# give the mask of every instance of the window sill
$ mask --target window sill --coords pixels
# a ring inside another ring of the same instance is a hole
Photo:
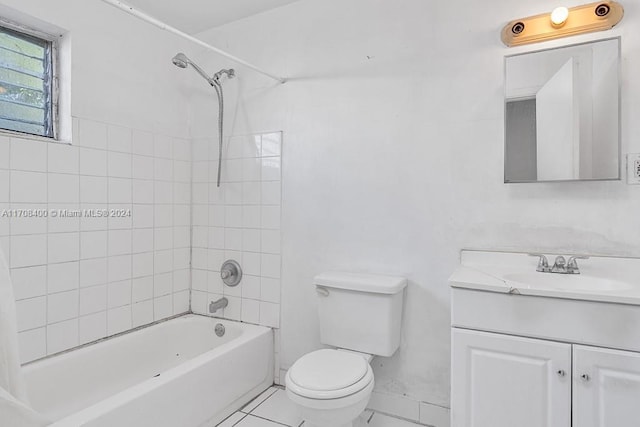
[[[58,139],[31,134],[13,131],[5,129],[0,129],[0,137],[6,137],[38,141],[43,142],[56,143],[63,144],[72,145],[72,141],[68,139]]]

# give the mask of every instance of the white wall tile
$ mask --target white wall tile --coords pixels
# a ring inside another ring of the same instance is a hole
[[[280,280],[271,278],[263,277],[261,280],[261,289],[260,298],[262,301],[274,303],[280,303],[281,295]]]
[[[210,293],[218,294],[222,295],[224,293],[226,285],[224,283],[221,278],[220,272],[208,272],[207,279],[207,291]]]
[[[108,288],[107,303],[109,309],[131,304],[132,294],[132,284],[131,280],[126,280],[124,281],[109,283]]]
[[[107,136],[108,148],[110,151],[114,151],[127,153],[131,153],[132,149],[132,131],[127,128],[119,126],[109,125],[107,131]]]
[[[242,226],[246,228],[261,228],[261,206],[242,206]]]
[[[47,299],[45,296],[22,300],[16,302],[17,320],[17,327],[19,332],[22,331],[37,328],[45,325],[47,321]]]
[[[132,276],[135,278],[149,276],[154,273],[154,256],[153,252],[142,253],[134,254],[132,258]]]
[[[192,284],[191,289],[206,292],[208,286],[207,281],[207,277],[208,273],[206,270],[194,269],[191,272],[191,278]]]
[[[80,160],[79,165],[79,174],[84,175],[106,177],[107,175],[107,156],[108,152],[91,148],[79,148],[79,156]]]
[[[171,227],[173,224],[173,205],[169,204],[156,204],[154,207],[154,227]]]
[[[153,135],[152,133],[138,130],[134,130],[132,133],[132,153],[140,155],[153,156],[154,152]]]
[[[246,298],[257,300],[261,299],[260,298],[261,292],[261,286],[260,277],[258,276],[243,275],[242,282],[242,286],[241,295],[243,299]]]
[[[228,319],[240,321],[242,317],[242,301],[240,297],[227,296],[228,302],[227,306],[224,310],[224,317]]]
[[[108,200],[109,204],[127,204],[132,203],[132,199],[133,183],[131,179],[121,178],[108,178]]]
[[[172,157],[179,160],[186,161],[191,161],[191,145],[190,140],[186,139],[178,138],[172,138],[173,150]]]
[[[85,316],[79,318],[79,343],[80,345],[95,341],[106,337],[107,333],[107,315],[106,311],[100,312]]]
[[[237,251],[241,251],[242,249],[243,230],[239,228],[225,228],[225,249]]]
[[[161,228],[154,228],[154,246],[155,250],[170,250],[173,246],[173,231],[171,227],[165,227]]]
[[[154,177],[154,161],[152,157],[134,155],[132,159],[132,163],[133,167],[132,176],[133,178],[138,179],[152,180]]]
[[[115,152],[110,151],[108,154],[108,159],[107,163],[108,167],[108,177],[131,178],[132,176],[132,156],[131,154]]]
[[[173,289],[172,277],[172,273],[168,272],[170,273],[166,273],[158,274],[154,275],[154,297],[156,298],[171,294]]]
[[[153,276],[148,276],[146,277],[134,278],[132,281],[132,300],[134,303],[146,300],[149,300],[153,298],[153,294],[154,282]]]
[[[48,235],[48,263],[59,263],[79,260],[80,256],[79,251],[80,241],[80,237],[79,233],[56,233]]]
[[[132,224],[133,228],[149,228],[154,226],[154,205],[138,204],[134,204],[132,208]]]
[[[248,159],[243,159],[241,164],[242,170],[242,181],[246,182],[251,181],[261,181],[261,175],[262,163],[259,158],[250,158]]]
[[[74,174],[79,174],[79,148],[71,145],[60,143],[52,143],[54,142],[48,144],[48,172]]]
[[[47,268],[48,270],[47,274],[48,278],[47,287],[47,291],[50,293],[62,292],[79,288],[79,262],[75,262],[55,264],[49,264]]]
[[[261,251],[264,253],[275,254],[279,254],[281,245],[281,235],[279,230],[261,230]]]
[[[174,182],[191,183],[191,163],[187,161],[174,160]]]
[[[222,161],[222,167],[221,182],[232,183],[242,182],[243,178],[243,159],[227,159]]]
[[[243,212],[243,206],[225,206],[225,227],[234,227],[239,228],[243,226],[242,218]]]
[[[190,307],[189,298],[190,296],[189,291],[181,291],[173,294],[173,314],[175,315],[183,313],[188,312]]]
[[[80,287],[85,287],[106,284],[108,281],[108,265],[107,258],[98,258],[94,259],[80,261]]]
[[[246,274],[257,276],[261,276],[261,254],[249,252],[245,252],[242,257],[243,269]]]
[[[139,302],[132,305],[132,325],[134,328],[154,322],[153,311],[154,306],[153,304],[153,300],[148,300],[146,301]]]
[[[46,346],[47,342],[46,337],[46,327],[22,332],[18,333],[19,349],[22,363],[26,363],[46,356]]]
[[[36,235],[12,236],[10,241],[11,243],[10,263],[12,268],[26,267],[31,266],[43,265],[47,263],[47,235],[43,234]]]
[[[13,203],[11,209],[18,212],[18,214],[10,218],[11,229],[10,231],[12,235],[37,234],[42,234],[47,233],[48,218],[46,216],[47,212],[46,205],[40,204],[23,204]],[[27,212],[38,212],[37,215],[32,216]]]
[[[166,181],[154,181],[154,203],[159,204],[168,204],[173,203],[173,183]]]
[[[281,259],[280,255],[266,254],[261,254],[261,270],[262,276],[266,277],[275,278],[280,278],[281,272]]]
[[[106,204],[108,201],[108,181],[106,177],[80,176],[80,201],[83,203],[102,203]]]
[[[172,151],[173,141],[171,137],[163,135],[155,135],[154,140],[154,156],[158,158],[172,158]]]
[[[47,289],[47,283],[46,266],[35,266],[37,267],[32,267],[13,269],[11,271],[11,275],[15,298],[18,300],[46,295]]]
[[[261,182],[244,182],[242,185],[242,203],[245,205],[256,205],[261,203]]]
[[[280,324],[280,306],[281,305],[267,302],[260,302],[260,324],[266,326],[277,328],[279,328]]]
[[[133,188],[133,203],[140,204],[152,204],[154,201],[154,185],[153,181],[139,180],[133,180],[132,186]]]
[[[242,299],[242,307],[241,320],[244,322],[257,324],[260,323],[260,302],[256,300],[246,299]]]
[[[173,203],[182,204],[191,204],[191,185],[188,183],[173,183]]]
[[[50,324],[78,317],[79,311],[79,293],[77,289],[72,291],[64,292],[53,294],[49,294],[47,298],[47,322]]]
[[[78,319],[73,319],[58,323],[47,326],[47,354],[53,354],[74,347],[78,345]]]
[[[190,273],[189,269],[185,269],[181,270],[173,270],[173,278],[172,280],[173,284],[173,292],[175,293],[184,291],[190,289]]]
[[[107,147],[107,127],[105,124],[85,119],[80,119],[78,124],[79,136],[79,145],[83,147],[88,147],[106,149]]]
[[[154,229],[134,229],[132,233],[133,247],[133,253],[149,252],[154,250]]]
[[[0,136],[0,169],[10,169],[10,148],[11,142],[9,137]]]
[[[32,171],[41,172],[46,172],[48,158],[47,153],[48,143],[41,141],[30,140],[19,138],[12,138],[10,151],[11,159],[10,165],[12,170]]]
[[[10,174],[11,174],[9,170],[0,170],[0,202],[5,203],[10,201]]]
[[[169,181],[173,180],[173,161],[169,159],[159,158],[154,158],[154,179],[158,180]]]
[[[94,231],[90,232],[80,232],[80,241],[81,259],[86,259],[106,257],[108,248],[108,231]]]
[[[123,255],[119,256],[108,257],[108,282],[116,282],[130,279],[132,274],[132,259],[131,255]]]
[[[80,231],[87,231],[108,230],[108,220],[107,216],[98,216],[97,212],[101,212],[108,208],[103,204],[97,204],[81,203],[80,207],[84,212],[88,212],[80,220]]]
[[[10,176],[10,182],[11,190],[10,195],[12,203],[18,202],[31,203],[42,203],[47,202],[47,173],[31,172],[12,170]]]
[[[108,230],[108,256],[124,255],[132,253],[132,230],[123,230]]]
[[[132,309],[130,305],[121,307],[115,308],[107,311],[107,335],[112,335],[120,333],[132,328]]]
[[[62,174],[48,173],[48,202],[71,203],[80,203],[79,186],[79,176],[75,175]]]
[[[261,211],[261,227],[264,229],[280,229],[280,206],[262,206]]]
[[[48,226],[47,233],[78,232],[80,228],[80,217],[82,213],[79,208],[79,204],[53,203],[48,203],[49,215],[47,225]]]
[[[242,250],[252,252],[261,252],[261,231],[257,229],[242,229]]]
[[[208,314],[208,308],[207,310],[208,302],[208,295],[206,292],[202,292],[195,290],[191,294],[191,307],[193,312],[199,314]]]
[[[267,181],[261,183],[261,187],[262,205],[281,205],[281,185],[279,181]]]
[[[94,313],[104,311],[107,309],[107,285],[100,285],[86,288],[81,288],[79,291],[79,312],[80,316]],[[106,322],[105,324],[105,333],[106,331]]]
[[[172,316],[173,312],[173,300],[172,295],[169,294],[158,298],[154,298],[154,320],[160,320]]]

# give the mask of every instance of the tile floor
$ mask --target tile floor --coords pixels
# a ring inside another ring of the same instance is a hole
[[[279,387],[271,387],[240,410],[229,417],[217,426],[220,427],[280,427],[284,426],[291,427],[297,427],[304,426],[303,421],[299,418],[293,405],[288,399],[284,390]],[[368,427],[418,427],[421,425],[366,410],[362,417]]]

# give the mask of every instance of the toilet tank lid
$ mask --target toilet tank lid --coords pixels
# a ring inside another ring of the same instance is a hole
[[[406,278],[391,276],[360,273],[334,272],[325,272],[314,277],[314,284],[325,287],[365,292],[385,294],[396,294],[403,290],[407,284]]]

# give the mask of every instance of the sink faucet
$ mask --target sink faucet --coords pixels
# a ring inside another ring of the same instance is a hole
[[[224,308],[228,306],[228,299],[224,297],[220,299],[219,300],[210,302],[209,309],[209,313],[213,314],[213,313],[217,312],[217,310]]]
[[[585,256],[570,256],[568,262],[564,256],[557,256],[552,267],[550,267],[546,256],[542,254],[528,254],[531,256],[539,257],[539,262],[536,271],[546,273],[569,274],[581,274],[577,262],[578,259],[589,259]]]

